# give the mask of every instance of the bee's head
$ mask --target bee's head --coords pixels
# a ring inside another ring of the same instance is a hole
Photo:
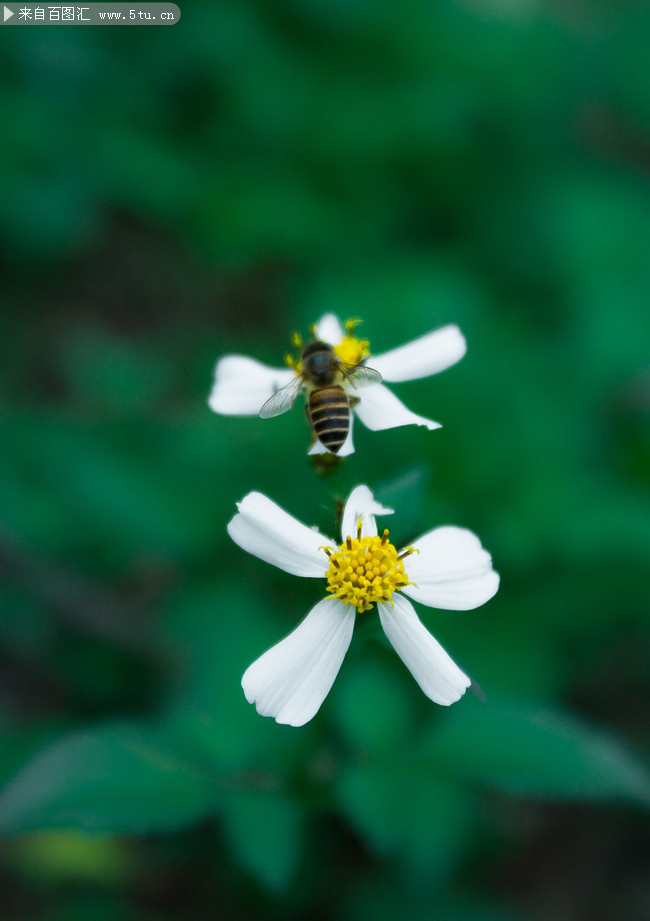
[[[315,340],[305,347],[302,354],[302,364],[303,372],[316,384],[323,386],[330,384],[334,377],[337,362],[334,350],[330,344],[320,340]]]

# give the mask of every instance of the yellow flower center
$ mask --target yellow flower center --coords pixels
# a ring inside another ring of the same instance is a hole
[[[344,325],[346,334],[337,345],[333,346],[335,352],[340,361],[348,365],[357,365],[370,355],[369,340],[359,339],[354,334],[355,329],[362,321],[358,319],[350,319]],[[302,371],[302,363],[300,358],[289,353],[284,356],[285,364],[293,370],[297,377]],[[294,333],[290,339],[299,356],[304,348],[304,343],[299,333]],[[311,328],[312,337],[316,339],[316,325]]]
[[[362,322],[359,320],[349,320],[344,324],[347,334],[333,349],[342,362],[351,365],[356,365],[369,356],[370,352],[369,345],[369,341],[357,338],[354,334],[355,328]]]
[[[392,593],[410,583],[404,569],[403,559],[415,551],[411,546],[400,554],[388,540],[389,531],[385,528],[382,537],[361,537],[361,523],[359,522],[356,538],[347,537],[346,541],[335,551],[323,547],[329,558],[329,567],[326,575],[328,583],[326,590],[344,603],[355,605],[359,613],[370,610],[376,602],[392,603]]]

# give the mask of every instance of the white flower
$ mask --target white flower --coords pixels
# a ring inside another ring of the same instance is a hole
[[[426,533],[400,553],[388,540],[388,529],[379,537],[374,515],[393,513],[376,502],[370,489],[362,484],[352,491],[343,510],[341,546],[298,521],[261,493],[251,492],[238,505],[238,512],[227,526],[231,538],[246,551],[294,575],[327,579],[327,597],[319,602],[292,633],[257,659],[245,672],[241,682],[246,697],[262,716],[273,716],[277,722],[300,727],[317,713],[333,683],[352,638],[355,616],[377,605],[380,621],[389,640],[427,697],[444,706],[457,701],[472,683],[419,620],[408,597],[437,608],[467,611],[484,603],[496,593],[499,582],[489,554],[471,531],[453,526],[439,527]]]
[[[332,313],[321,318],[315,329],[315,337],[332,345],[340,359],[348,364],[356,364],[362,361],[380,373],[386,382],[399,382],[426,377],[444,370],[459,361],[466,352],[466,341],[456,325],[445,326],[402,346],[377,355],[370,355],[369,343],[354,336],[354,324],[346,324],[346,330]],[[296,376],[293,368],[273,368],[244,355],[226,355],[217,362],[215,380],[208,402],[213,411],[227,415],[255,415],[271,396]],[[411,412],[384,384],[378,383],[353,392],[358,401],[351,409],[370,430],[383,430],[409,424],[423,425],[431,430],[441,427],[439,423]],[[351,424],[348,437],[338,453],[341,457],[354,452]],[[326,453],[327,449],[317,439],[309,454]]]

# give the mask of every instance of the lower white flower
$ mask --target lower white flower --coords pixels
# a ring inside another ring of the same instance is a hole
[[[393,513],[376,502],[370,489],[362,484],[352,491],[343,510],[341,545],[298,521],[261,493],[251,492],[238,505],[238,512],[228,524],[229,535],[241,548],[294,575],[326,579],[328,597],[318,602],[299,626],[288,636],[257,659],[243,674],[242,685],[246,697],[261,715],[274,717],[277,722],[300,727],[315,715],[330,690],[351,641],[355,616],[377,606],[381,624],[387,637],[425,694],[435,702],[447,706],[460,698],[472,682],[420,622],[408,596],[427,605],[443,609],[468,610],[482,605],[496,593],[500,576],[493,570],[491,557],[471,531],[453,526],[439,527],[426,533],[400,552],[389,540],[389,531],[378,534],[375,515]]]
[[[453,324],[442,327],[406,344],[379,354],[371,354],[368,340],[360,339],[354,334],[357,321],[351,321],[343,328],[335,314],[325,314],[314,328],[315,338],[331,345],[339,360],[345,364],[353,366],[362,362],[379,372],[385,382],[400,382],[427,377],[445,370],[460,360],[466,352],[466,342],[459,328]],[[297,377],[298,364],[290,358],[291,367],[273,368],[244,355],[226,355],[217,361],[214,384],[208,401],[212,411],[227,415],[257,415],[267,399]],[[382,382],[349,392],[354,398],[352,411],[368,429],[378,431],[411,424],[423,425],[432,431],[442,424],[411,412]],[[351,425],[348,437],[338,454],[344,456],[354,451]],[[308,453],[313,454],[327,453],[327,449],[317,439]]]

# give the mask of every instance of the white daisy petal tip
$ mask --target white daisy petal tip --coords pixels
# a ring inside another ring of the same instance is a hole
[[[348,456],[354,453],[355,451],[352,432],[353,426],[353,414],[350,413],[348,434],[345,441],[339,450],[337,456],[341,457]]]
[[[362,536],[377,536],[377,528],[374,515],[394,514],[394,510],[383,506],[375,500],[373,493],[367,485],[361,484],[353,489],[349,496],[344,508],[341,525],[341,531],[343,539],[356,533],[359,521],[362,521]]]
[[[376,500],[373,492],[366,484],[360,484],[352,490],[348,498],[347,503],[357,506],[369,514],[394,514],[394,509],[383,506]]]
[[[344,337],[345,333],[337,316],[332,313],[327,313],[321,317],[316,326],[316,337],[320,340],[328,343],[334,346],[338,345]]]
[[[493,569],[491,555],[482,545],[478,537],[470,530],[454,526],[441,526],[426,533],[412,543],[417,552],[405,558],[405,570],[410,583],[403,588],[404,593],[414,600],[432,607],[449,610],[472,610],[486,603],[497,593],[500,580],[499,574]]]
[[[382,374],[383,379],[390,382],[407,381],[426,377],[439,373],[454,365],[465,356],[467,348],[466,340],[458,326],[452,324],[440,328],[398,347],[372,357],[373,367]]]
[[[262,405],[278,390],[292,379],[294,373],[291,369],[270,367],[248,356],[232,354],[219,359],[215,368],[215,380],[208,399],[208,405],[215,413],[223,415],[257,415]]]
[[[426,696],[440,705],[447,706],[458,701],[471,685],[472,681],[453,661],[444,649],[426,629],[419,619],[411,603],[404,596],[394,595],[393,605],[379,604],[380,621],[388,639]]]
[[[389,389],[382,384],[377,384],[360,391],[359,400],[353,410],[367,428],[377,431],[414,424],[434,430],[443,426],[438,422],[411,412]]]
[[[308,451],[308,456],[315,456],[324,454],[329,453],[327,448],[321,443],[319,439],[315,439],[313,444]]]
[[[333,542],[296,519],[263,494],[259,492],[250,492],[237,505],[238,511],[227,525],[227,531],[232,540],[243,549],[255,556],[291,574],[303,577],[323,578],[327,568],[327,557],[323,547],[333,547]]]

